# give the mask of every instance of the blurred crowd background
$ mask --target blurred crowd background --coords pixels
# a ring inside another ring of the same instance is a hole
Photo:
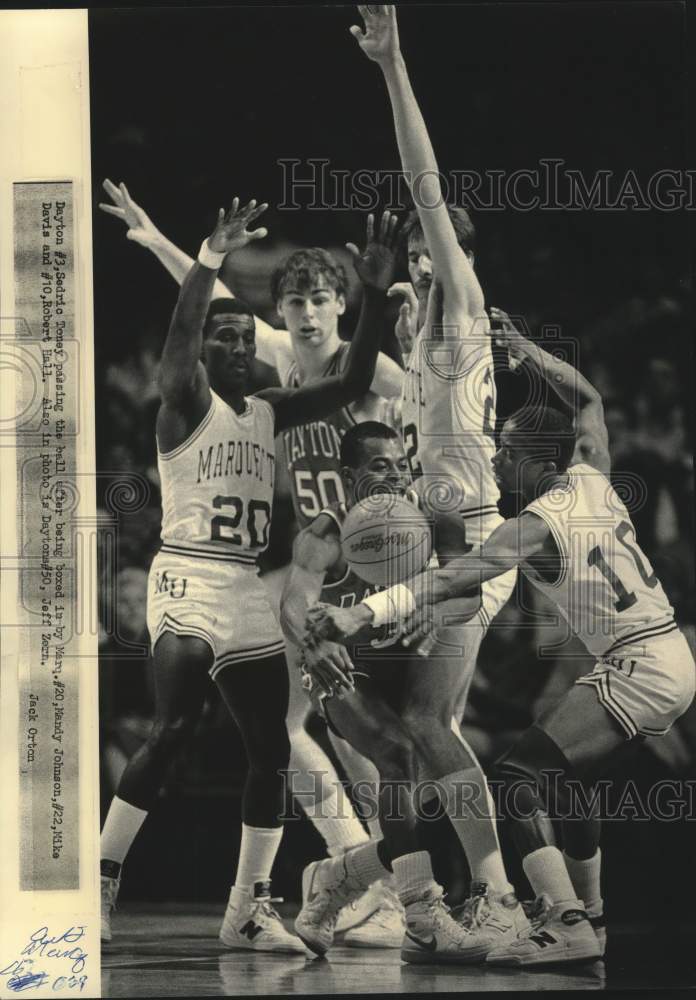
[[[238,255],[223,276],[267,321],[279,325],[269,293],[269,272],[297,246],[321,245],[341,257],[346,240],[359,241],[365,220],[355,211],[284,209],[282,158],[328,158],[333,169],[397,169],[398,163],[386,96],[376,70],[363,59],[346,29],[356,20],[352,8],[262,7],[108,10],[90,14],[98,467],[102,588],[101,678],[102,800],[107,806],[126,760],[148,734],[154,696],[145,620],[147,570],[158,545],[160,511],[154,432],[157,362],[176,297],[176,286],[148,251],[125,240],[125,228],[96,209],[103,177],[121,180],[166,235],[194,256],[220,205],[237,195],[269,201],[269,238]],[[679,621],[694,646],[694,574],[693,361],[687,302],[689,258],[684,214],[660,211],[508,211],[474,211],[479,238],[476,265],[488,301],[523,319],[534,337],[557,327],[559,343],[603,396],[615,479],[629,472],[644,485],[631,510],[640,540],[674,605]],[[630,169],[645,181],[657,169],[679,169],[684,157],[685,111],[681,7],[677,4],[403,7],[401,14],[402,43],[443,171],[534,168],[542,157],[560,157],[590,178],[597,169],[611,170],[619,180]],[[125,896],[155,900],[172,893],[170,865],[177,866],[176,899],[224,899],[234,867],[245,754],[212,686],[209,704],[192,753],[174,766],[172,776],[125,869]],[[587,657],[539,658],[538,643],[552,640],[553,627],[533,625],[529,613],[511,603],[484,643],[465,723],[466,735],[488,764],[591,663]],[[644,904],[644,884],[632,882],[630,871],[660,851],[676,885],[688,849],[685,824],[630,824],[631,868],[622,851],[627,823],[606,824],[610,914],[627,917]],[[624,773],[644,789],[661,778],[694,777],[696,726],[692,709],[665,740],[646,741]],[[289,823],[275,873],[279,890],[296,899],[301,867],[322,846],[306,819]],[[279,477],[271,544],[262,566],[270,587],[278,587],[295,532],[287,482]],[[525,372],[509,372],[505,355],[496,352],[499,419],[524,400]],[[433,824],[454,897],[464,891],[466,879],[444,824]],[[359,305],[354,282],[341,334],[349,338]],[[324,741],[321,723],[314,719],[311,730]]]

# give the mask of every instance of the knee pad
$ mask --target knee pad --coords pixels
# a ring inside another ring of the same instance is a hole
[[[501,810],[509,815],[513,804],[525,812],[534,807],[541,807],[553,815],[564,816],[571,801],[566,782],[577,779],[574,769],[561,748],[540,727],[532,726],[511,749],[495,762],[491,774],[491,783],[501,784],[505,793],[506,807]]]

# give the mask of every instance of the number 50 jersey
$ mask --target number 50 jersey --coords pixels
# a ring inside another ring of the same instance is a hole
[[[529,504],[522,513],[531,512],[543,519],[551,530],[561,559],[546,567],[536,560],[534,568],[524,563],[521,567],[533,584],[558,606],[572,630],[592,654],[603,657],[629,643],[633,646],[675,630],[674,613],[662,586],[637,542],[634,528],[624,504],[608,479],[590,465],[578,464],[568,471],[567,484],[551,490]]]
[[[255,565],[257,557],[268,545],[275,474],[274,433],[275,418],[273,408],[267,401],[254,397],[247,397],[245,411],[239,415],[211,389],[211,405],[206,415],[187,440],[170,452],[158,454],[158,468],[161,481],[162,503],[162,552]]]

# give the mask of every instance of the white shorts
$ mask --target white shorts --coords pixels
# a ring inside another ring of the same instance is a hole
[[[284,652],[284,639],[256,566],[159,552],[153,561],[148,578],[147,623],[153,651],[159,638],[166,632],[203,639],[211,648],[215,659],[209,673],[213,679],[225,667],[241,662],[265,658]]]
[[[621,725],[629,737],[639,735],[652,736],[665,734],[690,705],[696,691],[696,666],[685,637],[678,629],[665,635],[622,646],[616,654],[599,659],[592,673],[579,678],[575,683],[593,685],[600,703]]]

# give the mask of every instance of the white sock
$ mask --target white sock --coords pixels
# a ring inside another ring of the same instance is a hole
[[[527,855],[523,860],[523,868],[537,898],[545,892],[551,899],[554,904],[576,899],[576,894],[560,850],[554,846],[545,846]]]
[[[101,833],[100,852],[101,859],[112,861],[122,864],[148,813],[114,796]]]
[[[347,849],[367,842],[369,838],[353,809],[351,802],[339,782],[321,802],[316,802],[310,807],[304,806],[306,814],[325,842],[329,855],[333,857],[341,854]]]
[[[390,875],[390,871],[383,864],[379,857],[378,850],[378,842],[371,840],[365,844],[347,851],[340,861],[341,865],[345,864],[345,869],[351,879],[366,890],[375,882]],[[339,859],[333,859],[332,865],[339,865]]]
[[[392,863],[398,894],[403,905],[407,905],[417,899],[421,898],[425,890],[434,883],[434,878],[430,856],[427,851],[419,851],[404,855],[396,859]]]
[[[601,851],[599,847],[593,857],[585,860],[571,858],[564,850],[563,855],[569,876],[572,882],[577,898],[583,901],[588,915],[593,917],[603,915],[603,901],[601,895],[600,879],[601,867]]]
[[[233,888],[249,894],[256,882],[266,881],[270,879],[271,871],[283,834],[283,827],[271,828],[255,828],[242,823],[242,837],[237,872]]]
[[[500,849],[495,822],[495,809],[485,776],[480,766],[474,766],[440,778],[439,782],[446,791],[445,808],[467,858],[473,880],[486,882],[494,892],[503,894],[515,892],[507,877]],[[476,760],[471,750],[467,747],[472,757]]]

